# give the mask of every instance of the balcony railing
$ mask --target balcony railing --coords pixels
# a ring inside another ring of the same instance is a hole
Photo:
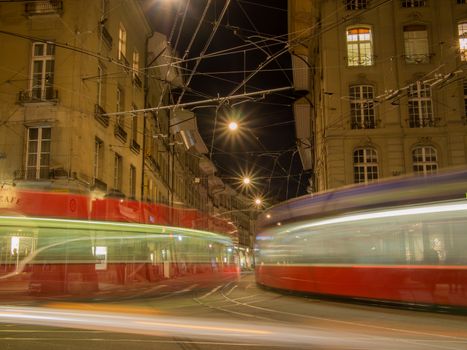
[[[410,119],[409,120],[409,127],[411,128],[415,128],[434,127],[438,127],[440,123],[440,118],[412,118]]]
[[[109,125],[109,116],[106,115],[106,111],[98,104],[95,104],[95,111],[94,115],[96,120],[105,127],[108,127]]]
[[[133,139],[130,142],[130,149],[134,152],[138,154],[140,153],[140,150],[141,148],[138,142]]]
[[[115,124],[114,133],[115,136],[123,142],[125,143],[127,139],[127,132],[123,129],[122,125],[118,124]]]
[[[62,167],[56,168],[51,168],[47,166],[42,166],[39,170],[36,168],[32,168],[16,170],[14,172],[14,180],[37,180],[58,179],[68,179],[68,174],[66,170]]]
[[[419,64],[426,63],[430,63],[431,56],[433,56],[433,54],[411,54],[409,55],[404,55],[404,56],[406,63],[413,64]]]
[[[59,14],[63,13],[63,1],[55,0],[44,1],[40,0],[35,0],[37,1],[32,1],[26,2],[25,7],[25,12],[27,16],[42,15],[48,15]]]
[[[25,91],[23,90],[19,91],[18,96],[18,102],[22,104],[25,103],[53,102],[56,103],[58,100],[58,90],[53,89],[53,87],[47,87],[43,89],[34,89]]]
[[[107,28],[106,29],[105,25],[101,25],[101,34],[102,38],[106,45],[110,48],[112,47],[113,39]]]
[[[370,121],[362,122],[364,123],[357,121],[352,121],[351,124],[351,128],[354,129],[374,129],[376,128],[376,124],[374,121],[368,122]]]

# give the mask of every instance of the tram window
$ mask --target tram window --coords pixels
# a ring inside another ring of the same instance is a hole
[[[445,225],[445,240],[446,256],[445,263],[447,264],[462,265],[467,264],[467,251],[463,248],[467,246],[467,222],[463,221],[457,221],[459,222],[454,222]]]

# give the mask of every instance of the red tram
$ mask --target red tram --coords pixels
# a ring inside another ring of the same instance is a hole
[[[256,266],[257,283],[273,288],[329,296],[428,306],[467,308],[467,171],[457,171],[428,177],[415,176],[365,185],[359,185],[315,195],[309,195],[280,204],[263,213],[258,223]]]
[[[94,198],[81,194],[24,190],[12,188],[0,191],[0,297],[16,298],[20,296],[112,296],[124,294],[165,292],[190,288],[203,289],[238,277],[239,271],[238,264],[232,241],[227,233],[234,231],[231,223],[204,215],[192,209],[182,208],[171,208],[164,205],[144,203],[114,198]]]

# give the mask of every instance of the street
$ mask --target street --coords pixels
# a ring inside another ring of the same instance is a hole
[[[467,318],[461,315],[443,314],[316,299],[284,294],[258,288],[251,272],[243,274],[240,281],[218,286],[209,291],[195,292],[187,288],[183,292],[159,293],[155,295],[109,302],[88,301],[79,303],[48,300],[32,305],[26,303],[4,306],[0,310],[1,319],[10,321],[0,325],[0,348],[12,350],[23,349],[92,349],[252,349],[265,348],[292,349],[298,348],[311,349],[467,349]],[[33,325],[12,323],[13,318],[20,323],[37,323]]]

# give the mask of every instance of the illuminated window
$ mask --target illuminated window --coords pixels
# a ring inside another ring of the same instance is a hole
[[[437,172],[438,165],[437,154],[436,149],[430,146],[423,147],[419,147],[415,148],[412,152],[413,165],[413,169],[414,173],[426,175],[433,174]]]
[[[401,0],[401,7],[407,8],[418,7],[425,7],[427,4],[427,0]]]
[[[426,127],[435,126],[433,116],[432,110],[431,89],[430,85],[418,81],[415,83],[410,85],[408,95],[408,103],[409,125],[411,128]]]
[[[130,165],[130,174],[129,178],[130,192],[130,197],[133,199],[137,198],[136,197],[136,167],[132,165]]]
[[[355,10],[366,9],[368,5],[369,0],[345,0],[345,6],[346,10]]]
[[[347,52],[348,56],[347,59],[349,66],[369,66],[373,64],[372,37],[371,27],[352,27],[347,29]]]
[[[350,100],[351,122],[351,129],[358,129],[375,128],[375,119],[374,100],[373,102],[374,94],[374,90],[372,86],[364,85],[359,85],[355,86],[350,86]]]
[[[458,24],[458,28],[459,46],[459,52],[461,61],[467,61],[467,22],[462,22]]]
[[[55,98],[53,89],[54,79],[55,45],[48,43],[33,43],[31,78],[31,97],[34,99],[49,100]]]
[[[115,152],[114,161],[114,188],[117,190],[121,191],[122,189],[122,165],[123,161],[122,156],[116,153]]]
[[[407,63],[415,64],[424,63],[429,63],[429,56],[428,33],[425,25],[410,25],[404,27],[404,37],[405,55],[405,59]]]
[[[378,158],[376,150],[372,148],[361,148],[354,151],[353,155],[354,177],[354,183],[366,183],[378,179]]]
[[[118,59],[121,60],[126,60],[126,47],[127,35],[125,27],[120,22],[119,33],[118,52]]]
[[[27,129],[26,174],[26,179],[45,179],[49,178],[50,153],[51,139],[51,127],[32,127]]]
[[[95,269],[98,270],[106,270],[107,266],[107,254],[108,254],[106,246],[97,246],[93,248],[94,252],[94,255],[97,261],[95,265]]]

